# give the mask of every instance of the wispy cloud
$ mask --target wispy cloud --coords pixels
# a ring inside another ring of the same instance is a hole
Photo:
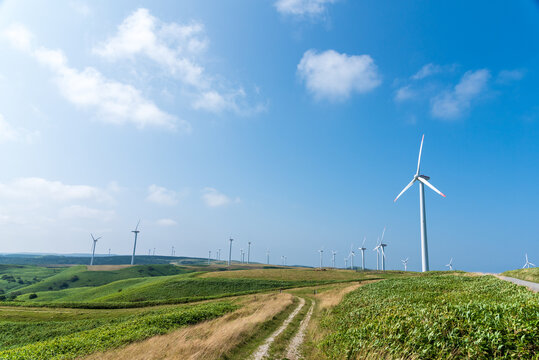
[[[174,220],[169,218],[164,218],[157,220],[156,223],[159,226],[167,227],[174,226],[178,224],[177,221]]]
[[[442,68],[440,65],[432,64],[434,63],[431,63],[424,65],[417,73],[411,76],[411,79],[416,80],[424,79],[425,78],[438,73],[442,72]]]
[[[317,16],[323,14],[327,9],[327,5],[331,4],[336,2],[336,0],[279,0],[275,2],[275,6],[278,12],[286,15],[305,16]]]
[[[513,70],[503,70],[499,72],[496,78],[496,82],[500,84],[508,84],[517,81],[521,80],[524,76],[525,75],[525,71],[521,69],[515,69]]]
[[[416,97],[416,92],[412,89],[411,85],[407,85],[398,89],[395,95],[395,100],[399,102],[410,100]]]
[[[148,201],[156,204],[163,205],[172,206],[177,204],[179,200],[179,194],[176,192],[154,184],[149,186],[148,191],[148,195],[146,199]]]
[[[130,85],[106,78],[99,71],[92,67],[87,67],[82,71],[68,66],[67,56],[60,50],[54,50],[43,47],[33,47],[30,43],[31,39],[30,32],[20,25],[16,25],[7,29],[4,34],[14,46],[26,51],[40,63],[48,67],[55,76],[55,81],[64,97],[72,103],[80,107],[95,110],[100,120],[111,123],[118,124],[130,123],[142,128],[149,126],[163,127],[169,129],[179,128],[185,131],[190,131],[190,124],[167,113],[162,110],[150,100],[145,98],[140,91]]]
[[[333,50],[328,50],[319,54],[313,50],[308,50],[304,54],[297,68],[300,76],[305,82],[308,91],[312,93],[316,98],[334,100],[345,100],[353,93],[365,93],[371,91],[381,84],[381,78],[374,60],[368,55],[349,55],[339,53]]]
[[[59,214],[60,217],[66,219],[93,219],[105,221],[111,221],[115,216],[115,212],[112,210],[105,210],[93,208],[87,206],[77,205],[71,205],[60,209]]]
[[[489,71],[485,69],[474,71],[469,71],[464,74],[457,85],[450,91],[446,91],[436,96],[431,99],[431,112],[434,117],[446,119],[453,119],[461,116],[471,107],[471,102],[481,95],[487,88],[487,84],[491,76]]]
[[[29,131],[23,128],[17,128],[13,127],[10,123],[6,121],[4,117],[0,113],[0,143],[13,142],[33,143],[41,134],[37,131]]]
[[[217,80],[223,78],[208,75],[202,63],[202,54],[206,49],[209,42],[205,34],[203,24],[195,22],[185,24],[173,23],[164,23],[149,13],[148,9],[140,8],[127,17],[118,27],[116,34],[112,36],[97,46],[92,50],[97,54],[111,61],[126,59],[133,60],[137,57],[144,57],[151,60],[162,68],[171,76],[177,79],[184,88],[184,92],[191,98],[191,103],[194,109],[218,113],[229,111],[241,114],[255,112],[252,110],[264,110],[258,105],[250,106],[246,93],[241,87],[237,88],[225,85],[225,81]]]
[[[207,187],[202,190],[202,198],[205,203],[208,207],[218,207],[230,204],[230,203],[234,202],[238,203],[241,200],[237,197],[233,199],[215,189],[216,188]]]

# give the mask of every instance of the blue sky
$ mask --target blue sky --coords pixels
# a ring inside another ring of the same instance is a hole
[[[421,134],[425,134],[422,170],[448,198],[426,191],[430,268],[442,270],[452,256],[455,268],[472,271],[501,271],[523,266],[525,252],[533,263],[539,261],[538,226],[539,92],[539,5],[533,1],[466,2],[311,0],[250,1],[93,1],[58,2],[5,1],[0,3],[0,208],[0,252],[89,252],[92,232],[102,236],[96,252],[129,253],[132,245],[131,229],[142,218],[138,254],[155,247],[158,254],[169,254],[173,245],[178,255],[206,256],[208,250],[227,249],[227,238],[234,237],[234,259],[251,240],[253,260],[264,261],[267,247],[274,264],[285,254],[290,264],[318,265],[318,249],[325,248],[325,264],[330,264],[330,250],[338,250],[337,265],[341,266],[352,245],[357,249],[366,235],[367,267],[375,266],[374,244],[386,225],[388,268],[402,269],[400,260],[409,257],[409,270],[420,270],[418,187],[413,188],[394,204],[393,199],[414,175]]]

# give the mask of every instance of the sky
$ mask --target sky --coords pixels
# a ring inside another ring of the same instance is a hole
[[[331,265],[331,251],[336,251],[336,265],[340,267],[353,248],[359,265],[359,248],[365,239],[367,268],[376,267],[376,244],[385,226],[387,269],[403,269],[401,260],[409,257],[408,270],[421,270],[418,185],[414,185],[396,203],[392,201],[415,174],[421,136],[425,134],[421,170],[447,198],[425,189],[430,270],[443,270],[452,257],[455,270],[496,272],[523,267],[526,252],[532,262],[539,262],[539,165],[539,3],[534,1],[454,1],[450,2],[361,0],[101,1],[7,1],[0,4],[0,252],[89,253],[92,233],[100,237],[96,253],[130,254],[133,243],[132,229],[141,218],[137,254],[170,254],[173,245],[177,255],[203,257],[222,249],[221,258],[227,257],[228,238],[234,238],[232,257],[238,259],[250,240],[252,261],[264,262],[267,248],[275,265],[286,255],[288,264],[318,266],[320,249],[324,249],[324,265]]]

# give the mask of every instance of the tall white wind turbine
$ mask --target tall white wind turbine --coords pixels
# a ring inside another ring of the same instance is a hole
[[[402,264],[403,262],[404,268],[405,273],[407,270],[407,268],[408,258],[404,259],[406,260],[401,260]]]
[[[211,263],[211,250],[209,250],[208,255],[208,265],[212,264]]]
[[[320,253],[320,264],[319,268],[322,269],[323,261],[322,263],[323,253],[324,250],[322,249],[317,251]]]
[[[379,237],[378,240],[378,242],[376,246],[376,247],[372,250],[377,252],[377,256],[376,269],[379,270],[379,257],[381,245],[380,247],[381,242]]]
[[[131,261],[131,265],[135,264],[134,263],[136,248],[137,240],[139,231],[138,229],[140,222],[140,220],[139,220],[135,229],[135,230],[131,231],[135,234],[134,239],[134,244],[132,257]]]
[[[337,253],[336,251],[332,250],[332,268],[335,268],[335,257]]]
[[[250,262],[250,253],[251,241],[249,241],[248,244],[247,260],[247,264],[251,263]]]
[[[346,257],[344,258],[344,262],[345,264],[344,269],[347,269],[348,258]]]
[[[92,255],[90,265],[93,265],[94,260],[95,250],[96,245],[97,241],[102,237],[94,238],[93,234],[91,234],[91,235],[93,242]]]
[[[526,252],[525,257],[526,261],[523,267],[524,268],[536,267],[535,266],[535,264],[534,264],[529,261],[527,253]]]
[[[366,239],[366,237],[365,236],[361,247],[359,248],[357,248],[361,251],[362,257],[362,270],[365,270],[365,262],[364,251],[367,249],[364,246]]]
[[[420,165],[424,135],[423,136],[421,142],[416,173],[413,178],[411,182],[403,189],[395,199],[394,202],[417,181],[419,182],[420,210],[421,238],[422,267],[422,272],[429,271],[428,252],[427,239],[426,216],[425,201],[424,189],[424,185],[426,185],[441,196],[446,197],[446,196],[427,181],[431,178],[425,175],[420,175]]]
[[[235,241],[231,238],[229,239],[230,243],[229,253],[228,266],[232,265],[231,264],[231,256],[232,246],[232,242]]]
[[[266,251],[266,262],[268,266],[269,264],[269,259],[270,251],[268,248]]]
[[[386,229],[385,227],[384,227],[382,235],[379,246],[381,250],[382,258],[382,270],[385,271],[385,259],[386,261],[385,252],[385,247],[388,245],[384,243],[383,242],[384,237]]]

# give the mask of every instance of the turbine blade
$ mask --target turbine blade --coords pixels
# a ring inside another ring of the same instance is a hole
[[[411,187],[416,180],[415,176],[414,179],[402,190],[394,200],[395,203],[399,197],[406,191]]]
[[[426,180],[420,177],[417,178],[417,179],[429,187],[434,191],[440,195],[444,197],[446,197],[446,195],[445,195],[431,184]]]
[[[363,242],[361,247],[363,248],[366,240],[366,237],[364,237]]]
[[[385,235],[386,227],[384,227],[381,238],[380,243],[384,242],[383,241],[384,235]]]
[[[140,223],[142,221],[139,219],[138,223],[137,223],[135,231],[137,231]]]
[[[424,138],[424,134],[423,134],[421,142],[419,154],[418,159],[417,169],[416,176],[419,175],[420,169],[420,163],[421,159],[422,149]]]
[[[92,238],[95,242],[95,239],[92,233],[91,235]]]

